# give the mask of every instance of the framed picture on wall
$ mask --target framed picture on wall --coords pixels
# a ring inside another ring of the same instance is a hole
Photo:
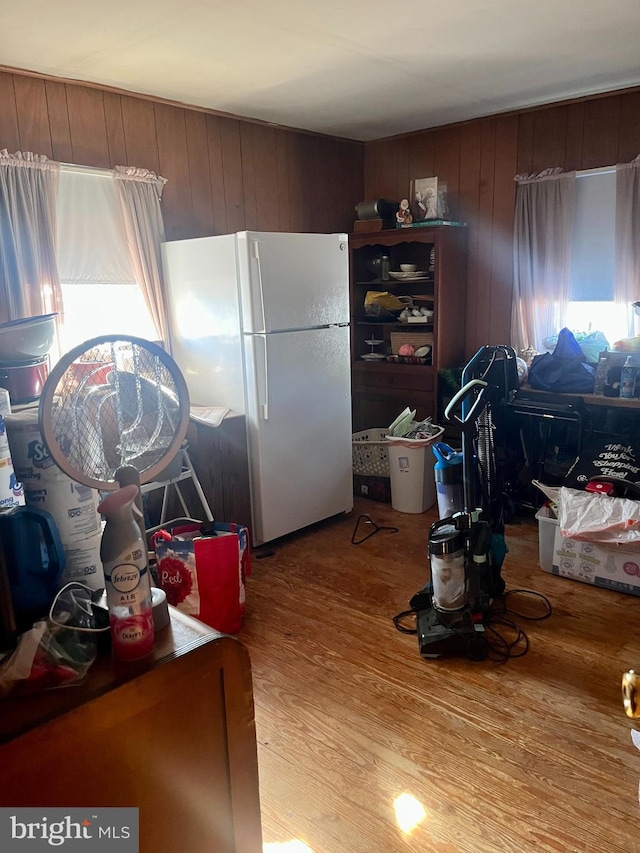
[[[412,209],[413,216],[415,221],[422,221],[437,218],[438,212],[438,177],[429,177],[427,178],[419,178],[412,181],[411,191]]]

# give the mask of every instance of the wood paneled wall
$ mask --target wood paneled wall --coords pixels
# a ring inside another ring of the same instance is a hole
[[[509,344],[512,291],[512,239],[515,192],[514,175],[557,166],[570,170],[588,169],[631,160],[640,153],[640,92],[631,91],[538,109],[523,111],[366,144],[364,198],[382,197],[397,200],[407,196],[412,178],[436,175],[447,182],[452,218],[466,221],[469,226],[468,286],[465,331],[465,350],[469,357],[483,344]]]
[[[253,229],[281,231],[351,231],[357,202],[381,197],[397,200],[408,195],[412,178],[435,175],[447,181],[451,216],[469,223],[468,288],[466,314],[459,319],[465,330],[465,352],[470,357],[480,345],[509,343],[512,290],[512,229],[516,174],[557,166],[567,169],[586,169],[631,160],[640,153],[640,92],[632,91],[494,117],[365,144],[330,138],[218,115],[101,88],[17,73],[0,72],[0,148],[38,152],[60,161],[102,167],[133,165],[149,168],[169,179],[162,196],[168,240]]]
[[[363,148],[362,144],[226,117],[109,90],[17,73],[0,72],[0,149],[32,151],[63,162],[109,168],[118,165],[134,165],[152,170],[169,180],[162,195],[167,239],[179,239],[252,229],[270,231],[349,231],[353,228],[354,207],[362,198],[363,172]]]

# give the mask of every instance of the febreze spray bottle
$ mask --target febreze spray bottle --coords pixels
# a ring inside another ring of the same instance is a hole
[[[129,484],[112,493],[98,505],[98,510],[106,519],[106,526],[102,536],[100,555],[103,565],[110,621],[113,653],[116,660],[129,661],[144,657],[152,651],[154,646],[154,631],[151,592],[146,549],[139,526],[134,515],[136,510],[134,503],[139,486]]]

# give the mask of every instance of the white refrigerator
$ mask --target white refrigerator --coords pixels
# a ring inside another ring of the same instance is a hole
[[[347,234],[240,233],[163,243],[163,266],[169,304],[172,355],[184,374],[193,405],[227,407],[246,416],[251,492],[253,544],[261,545],[353,507],[351,430],[350,346]]]

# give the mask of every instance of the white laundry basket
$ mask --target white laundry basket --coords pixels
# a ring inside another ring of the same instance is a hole
[[[436,503],[436,491],[434,470],[435,460],[432,447],[433,443],[437,441],[444,431],[444,427],[436,427],[437,432],[427,439],[412,439],[387,436],[391,486],[391,502],[394,509],[401,512],[417,514],[423,513]]]

